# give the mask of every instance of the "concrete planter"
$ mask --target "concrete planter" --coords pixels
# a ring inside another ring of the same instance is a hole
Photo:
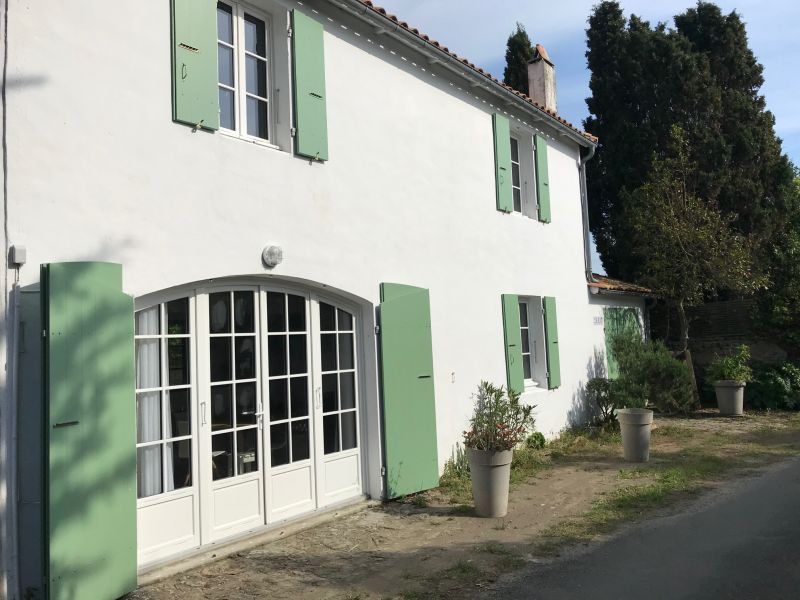
[[[653,417],[653,411],[648,409],[634,408],[624,408],[616,410],[616,415],[621,427],[624,456],[625,460],[631,462],[647,462],[649,458],[650,440]]]
[[[475,508],[477,515],[481,517],[504,517],[507,513],[511,462],[513,455],[513,450],[503,451],[488,451],[466,448],[470,464],[470,470]]]
[[[743,416],[743,399],[746,382],[734,380],[717,380],[714,385],[720,415],[731,416]]]

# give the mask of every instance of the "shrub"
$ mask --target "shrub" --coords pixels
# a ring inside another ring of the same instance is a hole
[[[535,431],[525,440],[525,447],[529,449],[538,450],[544,448],[546,441],[544,436],[541,432]]]
[[[767,409],[796,410],[800,409],[800,368],[792,363],[786,362],[780,365],[758,364],[754,366],[752,381],[746,392],[747,404],[756,409]]]
[[[644,407],[649,400],[661,413],[688,412],[691,408],[694,400],[691,376],[685,363],[673,357],[664,344],[657,341],[645,341],[635,332],[621,332],[612,338],[611,345],[619,366],[619,377],[610,384],[610,400],[615,408],[625,408]]]
[[[473,416],[470,421],[470,428],[464,432],[464,443],[466,447],[481,450],[498,451],[511,450],[525,438],[527,433],[534,425],[532,410],[536,407],[520,404],[519,393],[512,390],[507,390],[502,386],[498,387],[483,380],[478,387]]]
[[[742,344],[736,348],[734,352],[721,357],[717,356],[707,369],[707,378],[712,382],[722,380],[730,380],[748,382],[752,380],[752,371],[748,364],[750,360],[750,351],[747,345]]]
[[[586,391],[588,398],[597,408],[600,413],[595,422],[601,426],[615,422],[613,395],[612,381],[604,378],[593,378],[588,381],[586,385]]]

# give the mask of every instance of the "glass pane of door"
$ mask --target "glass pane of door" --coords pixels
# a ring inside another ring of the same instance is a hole
[[[358,448],[355,352],[355,341],[354,318],[352,314],[342,309],[320,301],[319,305],[320,319],[320,347],[323,451],[326,455]]]
[[[209,351],[211,450],[212,479],[219,480],[259,471],[258,433],[259,395],[259,373],[258,344],[256,321],[256,294],[252,291],[226,291],[209,294]]]
[[[309,409],[310,393],[309,361],[308,357],[307,300],[302,296],[278,292],[267,292],[267,359],[269,384],[268,389],[270,455],[271,467],[277,467],[307,460],[311,457],[310,420]]]

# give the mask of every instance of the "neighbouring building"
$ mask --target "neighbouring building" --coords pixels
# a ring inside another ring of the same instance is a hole
[[[365,0],[288,0],[133,2],[7,2],[2,25],[5,36],[3,81],[4,287],[0,347],[5,368],[0,406],[0,482],[2,585],[8,598],[115,598],[136,586],[137,572],[208,546],[365,497],[390,498],[434,487],[471,414],[474,390],[481,379],[506,383],[536,407],[537,428],[549,436],[585,417],[584,383],[606,371],[604,323],[611,313],[644,324],[645,292],[591,276],[583,170],[598,141],[556,115],[555,64],[540,46],[530,68],[533,99],[514,91],[437,42]]]

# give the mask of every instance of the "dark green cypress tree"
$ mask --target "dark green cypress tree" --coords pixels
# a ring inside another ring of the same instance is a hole
[[[697,163],[698,196],[732,218],[732,227],[755,242],[756,253],[764,257],[759,269],[766,270],[768,239],[791,222],[787,215],[792,179],[792,165],[781,152],[780,141],[774,134],[774,121],[758,91],[763,82],[762,68],[748,46],[744,25],[736,12],[724,16],[717,6],[703,2],[675,18],[676,29],[668,29],[664,23],[654,26],[634,16],[627,20],[617,2],[605,1],[596,6],[589,19],[587,56],[592,96],[586,100],[591,115],[583,125],[601,139],[597,157],[588,164],[590,223],[608,274],[636,280],[638,273],[630,238],[620,217],[627,193],[642,185],[650,171],[653,158],[663,156],[669,130],[676,124],[686,132],[692,156]]]
[[[506,66],[504,72],[504,83],[516,90],[527,94],[529,93],[527,69],[527,64],[532,58],[534,53],[534,49],[530,39],[523,25],[516,23],[516,31],[511,34],[508,39],[505,57],[506,61]]]
[[[628,21],[617,2],[603,2],[596,7],[589,19],[587,61],[591,72],[590,87],[593,95],[586,101],[591,115],[584,123],[586,129],[599,137],[600,143],[596,157],[588,163],[590,224],[604,265],[609,275],[636,280],[638,266],[622,214],[626,195],[642,185],[650,173],[652,161],[666,153],[671,127],[678,124],[685,131],[691,147],[706,142],[707,129],[694,127],[695,123],[717,121],[720,108],[719,95],[712,83],[707,60],[693,51],[687,40],[670,32],[663,23],[653,26],[633,15]]]

